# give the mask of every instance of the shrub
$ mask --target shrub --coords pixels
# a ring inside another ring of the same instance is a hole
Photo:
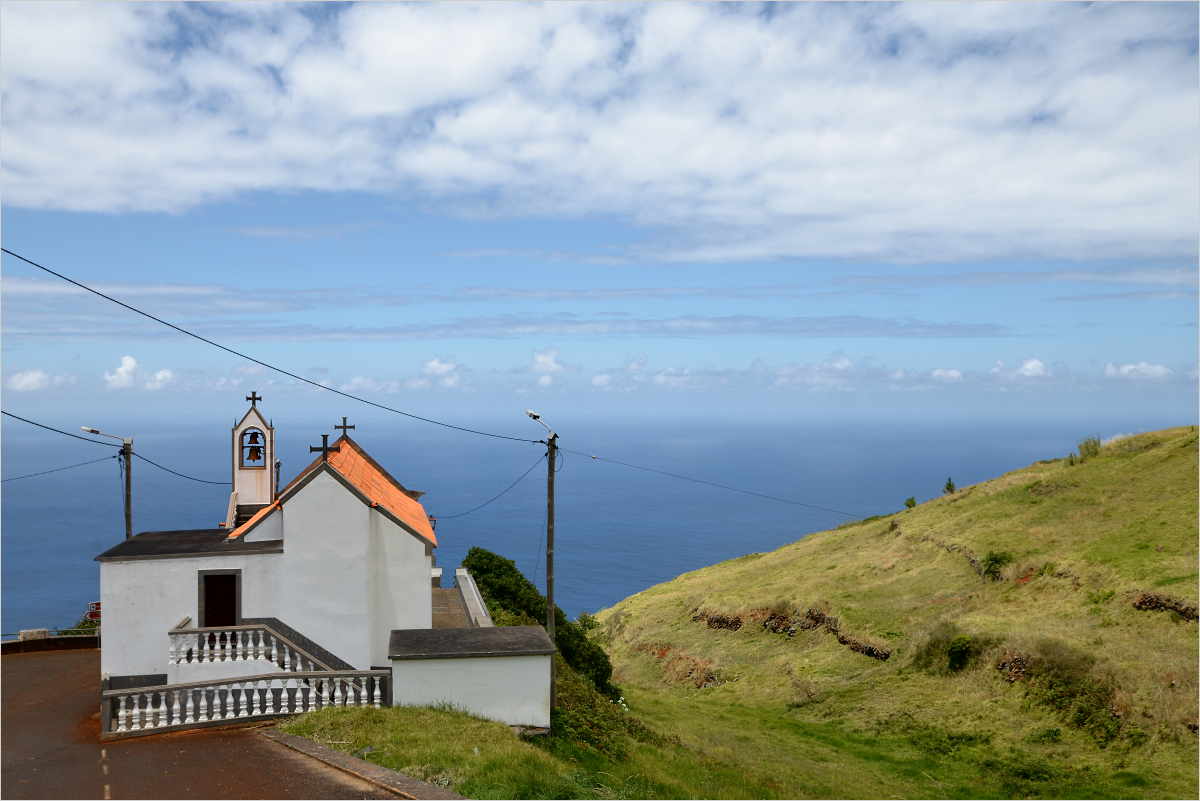
[[[915,496],[912,496],[906,499],[904,503],[905,507],[910,509],[915,507],[916,503]]]
[[[1094,658],[1076,651],[1056,640],[1043,640],[1038,643],[1037,654],[1030,665],[1027,695],[1033,702],[1059,711],[1070,725],[1085,731],[1103,744],[1119,736],[1122,722],[1111,712],[1116,689],[1108,679],[1096,676],[1091,669]]]
[[[517,568],[514,561],[477,547],[472,547],[462,564],[469,570],[490,610],[503,610],[530,618],[538,624],[545,625],[546,620],[547,600]],[[611,682],[613,669],[607,653],[597,644],[588,639],[585,629],[580,623],[569,621],[563,611],[555,606],[555,643],[564,660],[582,675],[591,680],[600,692],[614,697],[620,692]]]
[[[585,611],[580,613],[576,622],[586,631],[590,631],[596,629],[599,625],[599,623],[595,617],[586,611]]]
[[[971,641],[969,637],[965,635],[958,635],[952,640],[947,649],[948,663],[949,669],[953,672],[957,672],[966,666],[970,653]]]
[[[943,491],[944,494],[951,494],[956,491],[956,487],[954,482],[952,478],[948,478],[944,486]]]
[[[1081,462],[1099,455],[1101,444],[1100,438],[1097,436],[1087,437],[1078,443],[1078,451]]]
[[[1000,575],[1002,568],[1013,561],[1013,554],[1001,551],[989,551],[982,561],[982,573],[984,577],[995,581],[1000,579]]]

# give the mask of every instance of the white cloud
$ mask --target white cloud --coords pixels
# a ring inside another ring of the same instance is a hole
[[[135,372],[138,368],[138,364],[134,358],[130,356],[122,356],[121,363],[114,373],[104,372],[103,377],[107,387],[111,389],[117,389],[128,388],[133,385],[135,378]]]
[[[693,370],[689,368],[669,368],[652,376],[653,383],[660,388],[669,389],[697,389],[721,387],[729,384],[729,377],[715,371],[709,370]]]
[[[1031,358],[1023,361],[1016,371],[1019,374],[1028,377],[1037,377],[1046,375],[1046,366],[1039,360],[1035,358]]]
[[[520,368],[517,372],[521,372],[545,375],[579,372],[581,366],[561,363],[558,358],[560,351],[557,347],[552,346],[542,350],[532,350],[532,362],[524,368]]]
[[[538,386],[545,387],[550,386],[553,382],[553,377],[550,375],[542,375],[537,381]]]
[[[34,391],[75,383],[76,379],[72,374],[64,373],[54,375],[39,369],[31,369],[14,374],[9,380],[9,389],[19,392]]]
[[[172,379],[174,373],[169,369],[163,369],[158,371],[149,379],[144,383],[144,388],[148,390],[157,390],[162,388],[168,382]]]
[[[98,211],[173,210],[261,191],[364,191],[416,196],[465,215],[619,216],[663,235],[630,249],[641,259],[722,260],[795,256],[957,260],[1024,256],[1078,258],[1194,254],[1200,205],[1197,189],[1196,7],[1191,4],[796,4],[775,8],[697,4],[354,4],[321,14],[302,4],[3,4],[0,9],[5,152],[0,169],[8,206]],[[248,233],[295,237],[331,233],[264,229]]]
[[[595,375],[591,380],[591,385],[603,389],[608,388],[612,382],[612,375],[607,373],[601,373]]]
[[[374,393],[396,393],[399,389],[399,381],[379,381],[370,377],[356,376],[339,387],[340,391],[351,393],[363,392]]]
[[[1144,361],[1136,364],[1131,363],[1118,366],[1111,361],[1106,364],[1104,373],[1106,377],[1115,378],[1148,379],[1161,379],[1175,375],[1174,371],[1160,364],[1151,365]]]
[[[936,368],[931,372],[931,376],[935,379],[942,381],[962,381],[962,375],[961,370],[953,369]]]

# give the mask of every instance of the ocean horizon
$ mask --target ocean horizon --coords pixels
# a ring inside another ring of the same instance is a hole
[[[948,476],[961,488],[1044,459],[1066,456],[1084,438],[1195,423],[1185,420],[1152,422],[1097,417],[1046,421],[861,422],[847,421],[779,423],[668,421],[646,422],[582,421],[560,430],[563,453],[556,479],[556,602],[571,617],[611,606],[628,596],[690,571],[750,553],[768,551],[852,519],[898,512],[910,495],[922,502],[939,495]],[[420,501],[438,521],[436,559],[448,577],[473,545],[509,558],[545,592],[546,467],[543,461],[506,494],[477,510],[537,463],[546,446],[485,438],[385,419],[361,424],[350,435],[406,488],[426,492]],[[6,636],[28,628],[69,628],[99,596],[99,565],[93,558],[124,539],[121,481],[115,458],[91,465],[5,483],[2,492],[2,630]],[[183,480],[136,458],[133,469],[134,532],[212,527],[225,517],[229,487]],[[229,428],[146,423],[132,432],[135,452],[180,473],[214,481],[229,480]],[[5,418],[1,453],[5,479],[104,457],[107,450]],[[276,420],[276,440],[284,484],[312,460],[307,450],[327,425]],[[738,492],[589,458],[589,454],[748,491]]]

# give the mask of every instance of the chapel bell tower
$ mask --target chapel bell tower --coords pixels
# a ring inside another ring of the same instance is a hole
[[[246,399],[251,402],[251,407],[240,421],[232,428],[232,492],[226,524],[230,529],[250,519],[255,513],[274,500],[276,489],[275,485],[273,427],[261,414],[257,408],[257,402],[263,399],[253,391]]]

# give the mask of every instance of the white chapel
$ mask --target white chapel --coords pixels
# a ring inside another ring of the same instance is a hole
[[[344,686],[386,688],[385,703],[453,703],[514,725],[549,726],[549,669],[554,647],[540,627],[494,628],[478,589],[466,569],[457,569],[455,587],[443,589],[433,553],[438,544],[433,521],[418,500],[424,493],[407,489],[355,442],[344,417],[335,442],[324,434],[316,456],[288,485],[280,487],[274,428],[258,407],[261,397],[252,392],[249,409],[231,431],[232,490],[224,520],[211,528],[143,532],[98,555],[103,623],[101,646],[102,681],[115,709],[148,693],[154,697],[227,698],[229,685],[254,701],[245,685],[210,684],[250,677],[272,687],[277,700],[285,690],[265,674],[306,672],[305,686]],[[186,725],[186,714],[162,710],[170,728]]]

